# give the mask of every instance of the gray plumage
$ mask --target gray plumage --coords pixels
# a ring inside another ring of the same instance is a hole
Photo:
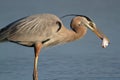
[[[39,15],[34,15],[22,18],[10,24],[4,28],[0,30],[0,41],[7,41],[7,40],[18,43],[24,45],[28,46],[32,46],[35,42],[39,41],[40,42],[44,42],[51,39],[52,36],[55,35],[55,34],[61,27],[63,25],[61,20],[56,16],[51,14],[37,14]]]

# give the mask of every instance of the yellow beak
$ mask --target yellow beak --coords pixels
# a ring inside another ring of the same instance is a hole
[[[106,35],[103,34],[96,26],[92,21],[89,25],[87,24],[86,26],[96,34],[102,41],[102,47],[105,48],[109,45],[110,41],[106,36]]]

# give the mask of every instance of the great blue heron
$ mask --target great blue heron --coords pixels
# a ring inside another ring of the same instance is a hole
[[[109,39],[102,33],[98,30],[95,24],[91,19],[86,16],[82,15],[73,15],[75,14],[67,15],[65,16],[75,16],[71,21],[70,25],[72,30],[69,30],[65,27],[64,26],[61,20],[56,16],[52,14],[36,14],[38,15],[34,15],[22,18],[16,21],[1,29],[0,30],[0,42],[3,42],[8,41],[17,43],[25,46],[34,47],[35,56],[34,59],[33,79],[34,80],[38,80],[38,69],[37,71],[38,58],[40,51],[42,47],[52,46],[57,44],[70,42],[81,38],[86,34],[88,28],[94,32],[101,40],[103,40],[102,46],[105,48],[107,47],[109,43]]]

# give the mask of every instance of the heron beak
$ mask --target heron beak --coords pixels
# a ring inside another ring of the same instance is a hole
[[[93,22],[90,23],[86,25],[86,26],[96,34],[102,41],[102,47],[105,48],[109,45],[110,41],[106,36],[106,35],[103,34],[96,26]]]

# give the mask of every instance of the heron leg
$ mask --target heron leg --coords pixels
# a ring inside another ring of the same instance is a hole
[[[33,80],[38,80],[38,58],[40,53],[41,47],[42,49],[42,44],[40,43],[36,43],[34,47],[35,56],[34,59],[34,63],[33,76]]]

